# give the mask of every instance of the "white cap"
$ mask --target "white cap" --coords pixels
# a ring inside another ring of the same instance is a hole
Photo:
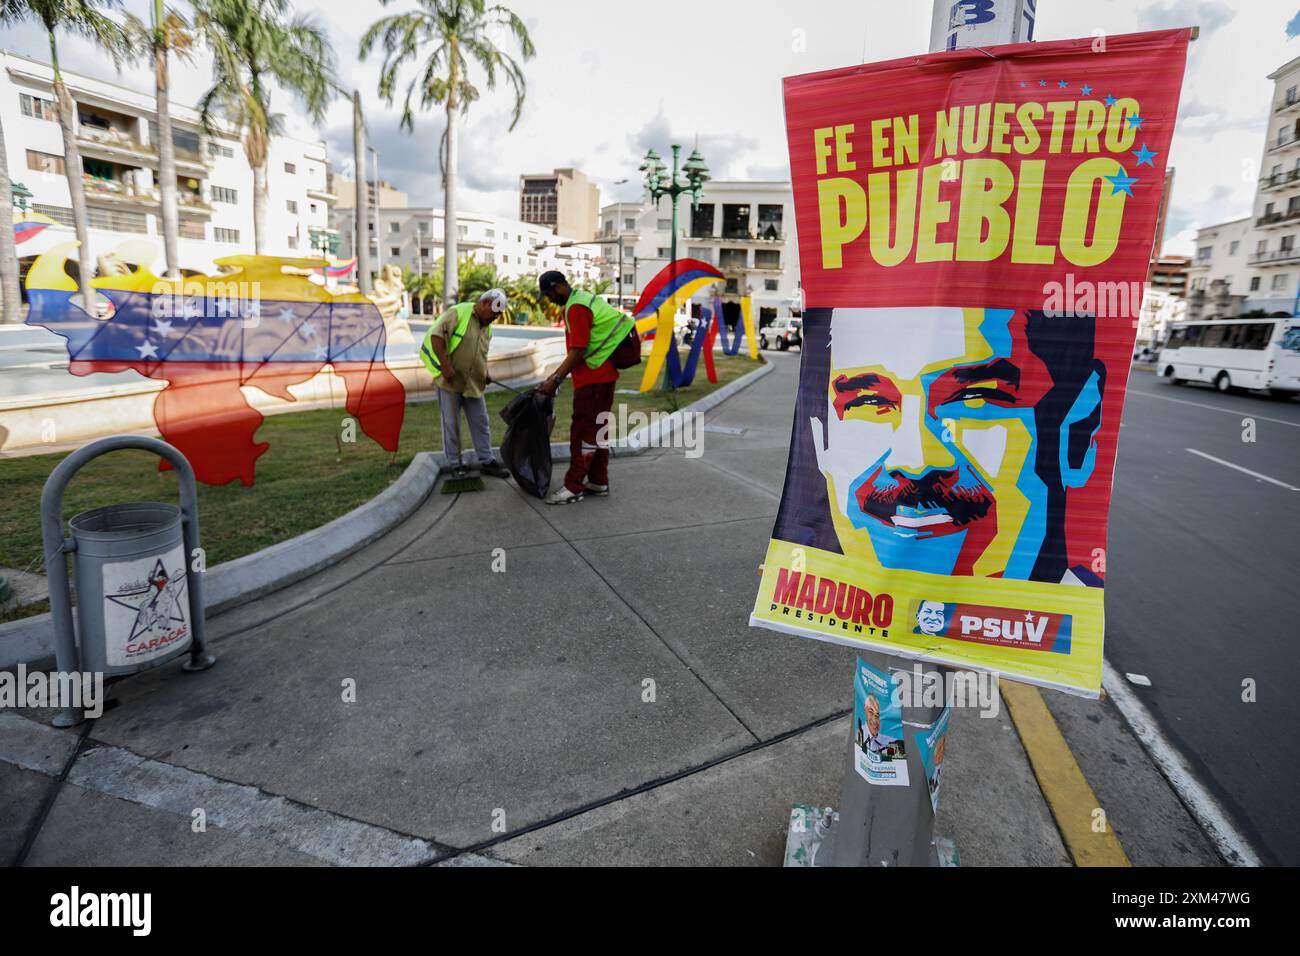
[[[490,302],[491,308],[494,313],[503,313],[507,311],[509,307],[508,298],[504,290],[497,288],[493,288],[488,290],[481,295],[479,301],[486,300]]]

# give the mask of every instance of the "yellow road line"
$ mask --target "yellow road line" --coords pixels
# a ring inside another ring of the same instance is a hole
[[[1131,865],[1107,819],[1101,833],[1094,829],[1100,804],[1078,765],[1058,726],[1036,687],[1004,679],[1000,681],[1000,689],[1041,789],[1061,833],[1066,847],[1077,866],[1107,866],[1122,867]]]

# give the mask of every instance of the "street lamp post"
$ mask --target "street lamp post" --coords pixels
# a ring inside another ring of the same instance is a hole
[[[691,193],[693,211],[698,205],[704,184],[711,179],[707,165],[698,149],[694,149],[681,169],[686,177],[685,183],[678,180],[681,145],[672,144],[673,164],[670,178],[667,174],[667,167],[654,149],[648,151],[638,171],[645,173],[645,187],[657,209],[661,196],[669,195],[672,203],[672,227],[670,261],[675,262],[677,258],[678,200],[683,193]]]

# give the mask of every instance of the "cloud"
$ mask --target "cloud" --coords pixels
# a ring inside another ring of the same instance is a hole
[[[1200,26],[1202,36],[1206,36],[1233,20],[1237,13],[1229,4],[1210,0],[1164,0],[1153,4],[1138,12],[1137,21],[1141,29],[1150,30],[1189,26]]]

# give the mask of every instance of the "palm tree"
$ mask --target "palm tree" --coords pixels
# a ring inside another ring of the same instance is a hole
[[[175,160],[175,146],[172,133],[169,92],[169,54],[174,52],[187,61],[194,41],[188,23],[176,11],[165,7],[162,0],[151,0],[151,22],[148,26],[133,16],[128,17],[128,34],[133,42],[138,42],[140,48],[151,50],[154,62],[159,163],[158,180],[166,275],[173,279],[180,277],[178,248],[179,222]]]
[[[71,210],[78,243],[78,280],[85,309],[93,312],[96,299],[90,283],[94,273],[94,262],[88,239],[87,215],[82,161],[77,141],[75,104],[64,83],[58,55],[57,32],[62,31],[93,41],[110,55],[116,66],[129,52],[129,41],[124,28],[103,11],[118,6],[117,0],[5,0],[0,6],[0,22],[9,23],[31,19],[37,20],[47,33],[53,73],[53,87],[63,140],[65,172],[69,185]],[[7,251],[0,247],[0,254],[8,258]],[[12,242],[12,227],[8,226],[9,235]]]
[[[321,123],[333,83],[333,52],[325,33],[308,17],[291,14],[287,0],[194,0],[194,33],[213,53],[213,85],[201,100],[200,107],[204,129],[213,132],[218,112],[244,133],[243,147],[254,178],[254,251],[262,255],[266,236],[267,166],[270,138],[282,128],[282,117],[270,112],[271,84],[275,84],[302,100],[314,122]]]
[[[444,305],[454,303],[457,290],[458,237],[456,217],[456,178],[458,154],[457,120],[481,94],[470,78],[471,60],[481,68],[487,89],[494,90],[501,75],[515,93],[511,131],[520,119],[526,85],[520,64],[496,45],[492,33],[502,27],[517,40],[523,60],[534,56],[534,47],[522,19],[502,5],[488,6],[484,0],[417,0],[418,9],[384,17],[372,24],[361,40],[360,57],[365,60],[378,42],[382,42],[384,54],[378,93],[391,105],[401,70],[423,56],[423,64],[406,88],[401,124],[408,133],[413,129],[413,97],[423,111],[438,103],[445,108],[446,122],[440,153],[444,187]],[[386,7],[392,0],[380,0]]]

